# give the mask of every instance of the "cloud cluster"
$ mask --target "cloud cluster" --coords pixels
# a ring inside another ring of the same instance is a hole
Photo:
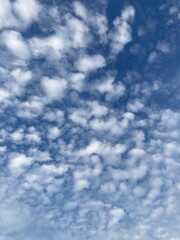
[[[0,2],[1,6],[0,17],[0,28],[25,28],[29,26],[32,22],[37,20],[40,12],[41,10],[41,5],[36,0],[32,0],[29,4],[27,9],[27,4],[25,0],[18,0],[13,2],[8,0],[6,1],[1,0]]]
[[[138,12],[136,4],[123,7],[119,15],[114,17],[111,28],[110,17],[106,15],[106,8],[111,7],[103,1],[91,3],[76,1],[59,4],[55,1],[53,6],[48,2],[32,0],[27,4],[26,0],[0,1],[0,53],[2,57],[0,61],[0,119],[0,163],[1,167],[0,180],[0,239],[4,240],[89,239],[118,240],[120,235],[122,240],[159,239],[179,240],[179,202],[180,192],[179,164],[180,148],[180,109],[162,103],[161,97],[169,96],[178,84],[172,79],[168,84],[162,81],[157,62],[172,54],[172,45],[168,39],[157,39],[151,43],[143,42],[148,34],[145,30],[140,33],[141,25],[136,19]],[[178,5],[173,2],[172,6],[166,5],[160,7],[162,12],[168,9],[168,16],[176,18]],[[140,55],[139,51],[144,49],[147,43],[147,48],[142,55],[145,59],[137,58],[135,63],[134,56]],[[131,69],[132,58],[137,70]],[[178,99],[176,90],[173,99]],[[123,65],[123,61],[127,62],[127,66]],[[98,8],[99,4],[104,10]],[[133,43],[138,39],[139,43]]]

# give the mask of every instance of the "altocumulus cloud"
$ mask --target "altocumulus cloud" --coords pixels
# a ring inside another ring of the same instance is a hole
[[[158,0],[154,3],[134,0],[129,4],[125,1],[85,1],[65,1],[17,0],[0,0],[0,154],[1,171],[0,176],[0,240],[62,240],[67,239],[100,240],[143,240],[180,240],[180,209],[179,205],[180,193],[180,136],[179,79],[179,37],[180,3],[176,0],[162,2]]]

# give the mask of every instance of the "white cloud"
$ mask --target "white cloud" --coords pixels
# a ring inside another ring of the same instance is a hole
[[[16,57],[25,60],[29,59],[31,55],[31,53],[28,45],[19,32],[7,30],[3,32],[0,39],[1,39],[1,44],[2,44]]]
[[[64,25],[60,24],[56,27],[56,29],[55,33],[45,37],[34,37],[28,40],[32,52],[35,57],[41,56],[45,56],[50,60],[54,62],[61,59],[67,55],[68,54],[74,55],[73,54],[75,49],[84,48],[87,46],[91,39],[89,32],[88,26],[87,26],[81,21],[76,18],[71,16],[72,15],[68,15],[65,17],[65,21]]]
[[[0,153],[5,153],[7,151],[7,147],[5,146],[1,146],[0,149]]]
[[[159,239],[179,239],[174,235],[179,234],[178,197],[180,187],[179,172],[180,165],[179,160],[180,149],[179,145],[180,133],[179,129],[180,115],[178,110],[160,109],[154,104],[149,108],[149,100],[151,89],[158,91],[167,90],[164,84],[163,88],[158,78],[148,89],[149,83],[139,81],[141,77],[139,73],[123,72],[126,78],[121,79],[120,69],[116,69],[112,57],[116,56],[132,38],[131,24],[135,16],[135,10],[131,5],[123,10],[121,16],[114,21],[114,27],[108,36],[108,20],[105,15],[107,2],[103,0],[82,5],[81,1],[72,3],[67,3],[51,7],[45,3],[44,7],[39,5],[41,1],[31,1],[28,6],[25,0],[0,1],[4,10],[0,10],[0,27],[5,27],[1,33],[2,54],[0,72],[1,77],[0,100],[1,104],[0,141],[0,162],[2,170],[0,177],[0,227],[1,231],[0,238],[4,240],[23,239],[32,240],[37,239],[93,239],[118,240],[121,235],[122,240]],[[154,45],[156,53],[163,55],[171,49],[171,44],[165,40]],[[24,30],[35,21],[32,26],[35,31]],[[95,7],[103,2],[102,8]],[[28,41],[25,36],[32,35]],[[18,198],[20,203],[14,204]],[[106,49],[105,54],[99,55]],[[172,87],[176,86],[174,80]]]
[[[32,23],[34,21],[38,19],[38,15],[41,9],[41,7],[39,3],[35,0],[31,0],[27,6],[27,1],[25,0],[16,0],[13,4],[13,9],[18,17],[23,23],[24,24],[28,25]]]
[[[108,21],[106,17],[106,16],[100,14],[96,14],[96,15],[89,19],[90,23],[94,26],[92,27],[96,30],[94,30],[97,35],[99,35],[100,41],[102,44],[107,43],[108,27]]]
[[[36,143],[40,143],[41,141],[41,139],[38,132],[34,132],[26,134],[26,136],[25,136],[27,141],[32,143],[32,142]]]
[[[100,117],[105,116],[108,112],[108,108],[102,105],[100,105],[97,101],[93,101],[91,102],[87,102],[83,108],[77,109],[72,109],[70,114],[69,115],[69,119],[75,123],[76,124],[77,124],[88,127],[89,123],[88,122],[91,117]],[[95,119],[90,122],[90,127],[94,128],[93,127],[93,121],[99,120],[97,119]],[[108,122],[107,124],[103,122],[104,124],[108,125]]]
[[[158,55],[157,52],[154,51],[150,53],[148,57],[148,62],[153,63],[157,60]]]
[[[135,16],[135,10],[133,6],[129,6],[125,8],[122,13],[121,17],[123,21],[133,21]]]
[[[93,116],[100,117],[106,115],[108,113],[108,109],[107,107],[100,104],[99,103],[98,101],[93,101],[91,102],[90,102],[87,104],[91,107],[92,111],[91,109],[91,113]]]
[[[11,137],[13,141],[21,141],[23,139],[24,135],[24,130],[22,129],[20,129],[16,131],[11,134],[10,137]]]
[[[2,232],[10,232],[8,233],[13,234],[16,232],[22,232],[26,230],[30,224],[32,219],[31,213],[29,208],[25,205],[21,203],[21,204],[16,201],[11,202],[11,201],[7,202],[0,205],[1,216],[0,217],[0,227]],[[6,238],[4,238],[4,240],[8,239]],[[0,233],[0,237],[1,239],[1,235]]]
[[[50,161],[51,159],[50,153],[47,151],[41,151],[37,148],[31,148],[28,153],[28,155],[34,159],[35,161],[44,162]]]
[[[145,189],[143,187],[137,186],[133,189],[133,193],[134,193],[136,197],[141,197],[145,195]]]
[[[89,183],[87,179],[77,179],[75,182],[74,190],[77,191],[83,191],[81,190],[85,189],[89,188]]]
[[[115,53],[115,55],[122,51],[126,44],[128,44],[132,39],[131,28],[129,22],[133,21],[135,14],[135,10],[133,6],[127,6],[123,11],[120,18],[119,17],[115,19],[114,24],[114,30],[111,34],[110,36],[111,44],[111,49],[113,56]]]
[[[70,87],[78,91],[81,91],[83,87],[85,76],[85,74],[83,73],[73,73],[69,75]]]
[[[67,21],[67,27],[69,32],[67,34],[68,38],[70,42],[71,47],[76,48],[83,48],[87,46],[91,39],[91,35],[89,34],[89,30],[87,26],[81,21],[76,18],[68,18]]]
[[[68,118],[76,124],[78,124],[82,126],[86,126],[87,124],[87,120],[88,122],[89,115],[87,111],[82,109],[78,109],[80,110],[76,110],[72,112],[69,116],[70,117]]]
[[[3,1],[5,0],[0,0],[0,29],[2,28],[15,27],[19,26],[18,20],[16,18],[12,12],[12,6],[9,0]]]
[[[51,165],[42,165],[40,168],[41,171],[44,171],[42,172],[48,175],[52,174],[53,175],[61,175],[65,174],[68,170],[69,166],[68,168],[68,165],[63,165],[63,164],[55,166],[54,164],[49,164]]]
[[[145,163],[141,163],[140,165],[136,167],[131,169],[130,172],[130,177],[131,179],[136,181],[142,179],[147,175],[148,171],[148,165]]]
[[[105,183],[101,185],[101,191],[106,194],[111,194],[115,192],[116,191],[116,187],[114,183],[112,182],[107,182],[109,183]]]
[[[38,20],[38,16],[42,7],[36,0],[31,0],[27,7],[27,3],[26,0],[18,0],[14,1],[6,0],[7,1],[0,0],[0,7],[1,5],[0,12],[0,29],[3,28],[14,28],[23,29],[25,28],[34,21]]]
[[[142,162],[139,166],[133,167],[129,167],[126,169],[113,169],[113,167],[110,171],[113,179],[116,180],[127,180],[132,179],[130,180],[136,181],[142,179],[147,175],[148,171],[148,166],[147,164]]]
[[[130,157],[135,158],[141,158],[145,155],[145,151],[142,149],[138,148],[134,148],[130,150],[129,153]]]
[[[41,115],[44,105],[41,98],[37,96],[33,96],[29,101],[22,102],[18,102],[16,108],[17,106],[17,114],[16,112],[17,116],[18,116],[22,118],[32,118],[37,117],[40,113]]]
[[[124,85],[121,82],[115,83],[115,79],[112,77],[108,77],[108,78],[101,82],[96,84],[95,86],[95,90],[96,89],[101,93],[106,94],[106,99],[109,101],[119,98],[123,95],[124,95],[125,91],[126,90]]]
[[[17,176],[23,173],[26,169],[28,167],[32,164],[34,160],[33,159],[33,158],[25,156],[24,154],[16,154],[18,155],[11,158],[9,163],[8,166],[9,169],[13,175]]]
[[[33,76],[31,71],[23,69],[24,68],[16,68],[11,71],[10,76],[8,74],[9,79],[10,80],[6,82],[6,86],[8,87],[10,92],[15,96],[20,96],[24,94],[26,89],[27,88],[25,88],[28,83],[32,78],[32,76]]]
[[[115,225],[124,218],[125,214],[124,210],[120,208],[114,208],[112,209],[111,209],[109,213],[110,215],[110,217],[108,225],[109,228],[113,227]]]
[[[90,126],[93,130],[100,131],[111,131],[113,134],[113,128],[116,128],[117,130],[117,122],[116,118],[113,117],[106,120],[106,121],[99,119],[94,119],[90,121]]]
[[[17,83],[19,83],[21,85],[25,85],[31,80],[32,76],[32,72],[28,70],[24,70],[19,68],[14,69],[11,73],[11,75],[16,79]]]
[[[113,162],[118,160],[119,159],[120,159],[122,152],[123,154],[126,150],[126,146],[122,144],[116,144],[112,146],[110,143],[106,142],[102,142],[95,139],[91,140],[91,141],[88,146],[83,149],[79,150],[78,155],[81,156],[89,156],[96,153],[105,158],[106,162],[113,164]]]
[[[52,79],[48,77],[44,77],[41,81],[41,84],[42,88],[46,94],[47,100],[48,101],[61,100],[65,94],[66,89],[67,87],[67,83],[65,79],[60,79],[56,78]]]
[[[11,95],[8,90],[4,88],[0,88],[0,102],[7,102],[7,101],[10,97]]]
[[[48,111],[45,113],[43,118],[48,121],[53,122],[55,121],[56,122],[60,125],[62,125],[64,121],[64,112],[62,110],[56,109],[52,109],[54,110]]]
[[[95,118],[89,121],[89,127],[95,131],[100,133],[104,132],[109,135],[120,136],[126,131],[127,131],[128,127],[130,123],[130,120],[126,118],[122,118],[121,120],[117,119],[113,114],[111,116],[110,114],[108,118]]]
[[[92,28],[95,34],[97,34],[100,39],[100,40],[102,43],[106,43],[107,41],[107,34],[108,30],[107,21],[108,23],[106,16],[101,14],[92,12],[87,10],[83,4],[78,1],[75,1],[73,4],[75,14],[79,17],[88,25],[89,25],[90,30]]]
[[[59,128],[55,126],[51,127],[49,127],[48,136],[49,139],[56,139],[60,136],[61,132]]]
[[[106,63],[104,57],[102,55],[98,54],[97,55],[85,56],[83,56],[76,61],[75,64],[76,69],[81,72],[89,72],[94,71],[101,68],[105,66]]]
[[[85,7],[81,2],[77,1],[76,1],[73,3],[74,7],[74,11],[76,15],[82,17],[80,18],[86,19],[87,17],[87,11]]]
[[[128,111],[137,112],[142,110],[144,106],[144,104],[142,103],[140,99],[136,99],[132,102],[129,102],[127,105],[127,107]]]
[[[65,52],[66,48],[66,44],[68,44],[67,40],[64,35],[57,32],[57,33],[48,37],[41,38],[37,37],[31,38],[29,41],[30,47],[31,45],[31,50],[36,57],[43,55],[44,56],[55,57],[53,58],[60,59],[62,56],[64,50]]]

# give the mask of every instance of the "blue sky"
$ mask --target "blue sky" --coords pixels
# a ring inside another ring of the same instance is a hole
[[[0,163],[1,167],[0,178],[0,240],[113,240],[180,240],[180,209],[179,205],[180,195],[180,91],[180,50],[179,46],[180,32],[180,4],[178,0],[164,1],[157,0],[137,1],[99,0],[95,1],[29,0],[0,0]]]

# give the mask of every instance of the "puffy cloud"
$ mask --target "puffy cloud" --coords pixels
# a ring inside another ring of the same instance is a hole
[[[85,78],[85,74],[83,73],[72,73],[74,74],[70,74],[69,79],[70,83],[70,87],[78,91],[81,91],[83,87]]]
[[[24,135],[24,130],[22,129],[20,129],[14,132],[10,135],[13,141],[21,141],[23,139]]]
[[[129,23],[132,22],[135,16],[135,10],[133,6],[127,6],[122,12],[121,17],[117,17],[114,22],[114,31],[111,33],[110,37],[111,41],[111,45],[112,55],[117,54],[123,50],[126,44],[128,44],[132,39],[131,30],[132,32],[131,27]]]
[[[42,172],[48,175],[50,174],[57,175],[61,175],[65,174],[68,170],[68,165],[62,165],[56,166],[53,164],[49,164],[51,165],[42,165],[40,168],[41,171],[44,171]]]
[[[90,143],[85,148],[81,149],[78,153],[79,156],[90,156],[94,154],[98,154],[105,159],[105,163],[112,165],[111,164],[113,165],[113,163],[118,161],[121,157],[121,156],[126,150],[126,146],[122,144],[117,144],[111,145],[111,143],[106,142],[102,142],[95,139],[92,139]]]
[[[33,142],[36,143],[40,143],[41,141],[41,139],[39,133],[33,128],[34,129],[29,129],[29,133],[28,134],[27,133],[25,137],[27,141],[33,143]]]
[[[19,68],[14,69],[11,73],[11,75],[16,79],[17,83],[19,83],[21,85],[25,85],[31,80],[32,76],[32,72],[28,70],[24,70]]]
[[[57,78],[52,79],[48,77],[44,77],[41,81],[41,85],[46,95],[47,99],[47,101],[61,100],[65,94],[65,91],[67,87],[67,83],[65,79],[55,79]]]
[[[74,6],[74,10],[77,16],[79,16],[83,18],[84,19],[86,19],[87,15],[87,11],[85,7],[81,2],[77,1],[76,0],[73,4]]]
[[[126,89],[125,88],[124,84],[120,82],[116,83],[115,82],[113,77],[109,77],[103,81],[99,83],[98,82],[96,86],[95,84],[95,87],[100,93],[105,94],[106,94],[106,98],[108,101],[117,100],[115,99],[122,97],[120,96],[124,95]]]
[[[132,168],[124,169],[126,170],[118,169],[111,169],[111,174],[113,179],[118,180],[130,180],[137,181],[144,178],[147,175],[148,171],[148,165],[145,163],[141,163],[140,165]]]
[[[91,113],[93,116],[100,117],[106,115],[108,112],[108,108],[105,106],[101,105],[96,101],[91,101],[93,102],[89,102],[88,104],[92,109]]]
[[[47,57],[49,61],[55,61],[59,60],[63,58],[67,55],[72,54],[73,56],[73,51],[77,49],[85,48],[89,42],[90,40],[89,31],[88,26],[87,26],[81,21],[76,18],[71,16],[70,18],[70,16],[66,18],[65,22],[65,26],[61,26],[61,25],[57,27],[55,33],[53,33],[47,36],[43,37],[36,37],[36,36],[29,39],[29,43],[32,52],[35,57],[43,56]]]
[[[116,191],[116,187],[113,182],[107,182],[109,183],[105,183],[101,185],[101,191],[106,194],[110,194]]]
[[[27,2],[24,0],[16,0],[13,4],[13,9],[18,17],[23,23],[24,24],[28,25],[32,23],[34,21],[38,19],[38,15],[40,12],[41,8],[39,3],[35,0],[30,1],[27,7]]]
[[[76,191],[82,191],[84,189],[89,188],[89,183],[87,179],[79,179],[75,181],[74,191],[75,190]]]
[[[95,29],[97,34],[99,35],[100,39],[101,42],[103,43],[107,43],[108,33],[108,21],[106,17],[106,16],[99,14],[98,14],[91,19],[90,20]]]
[[[86,47],[91,37],[90,36],[88,33],[89,33],[89,30],[87,26],[81,21],[76,18],[68,18],[67,23],[67,27],[68,27],[71,34],[69,37],[70,43],[73,48],[82,48]],[[89,39],[88,37],[89,35]]]
[[[49,130],[48,135],[49,139],[55,139],[59,137],[61,132],[59,128],[54,126],[55,127],[50,127]]]
[[[0,0],[0,4],[2,7],[0,11],[0,28],[14,28],[22,29],[26,28],[34,21],[38,20],[38,16],[40,11],[42,8],[42,7],[36,0],[32,0],[27,7],[26,1],[24,0],[18,0],[11,2],[13,1],[6,0],[8,1],[4,1]]]
[[[0,44],[3,44],[10,52],[11,53],[16,57],[24,60],[28,60],[30,58],[31,54],[30,50],[28,45],[19,32],[7,30],[2,33],[1,38],[0,37],[1,42]]]
[[[4,88],[0,88],[0,102],[5,102],[9,99],[11,95],[9,91],[8,90]]]
[[[60,125],[62,125],[64,121],[64,112],[61,110],[57,109],[53,109],[52,111],[52,108],[50,112],[50,110],[45,113],[44,115],[44,119],[50,122],[56,122]]]
[[[75,2],[50,5],[46,2],[32,0],[28,7],[26,0],[0,1],[2,8],[0,12],[0,26],[1,30],[0,45],[1,56],[0,65],[1,84],[0,91],[0,145],[0,162],[1,166],[0,187],[0,240],[23,239],[31,240],[64,239],[92,239],[119,240],[120,235],[122,240],[153,239],[179,239],[179,209],[178,204],[180,184],[179,171],[179,152],[180,133],[179,129],[180,115],[177,102],[171,99],[177,99],[178,74],[161,81],[161,70],[166,76],[167,66],[162,63],[158,65],[145,61],[151,53],[157,54],[155,61],[166,54],[166,65],[171,57],[176,60],[175,42],[174,35],[170,33],[166,24],[166,34],[157,34],[156,27],[160,22],[152,23],[142,17],[142,23],[135,21],[134,40],[131,50],[132,56],[128,51],[114,59],[132,39],[132,23],[135,17],[135,10],[133,6],[128,6],[123,9],[120,17],[112,19],[108,11],[115,6],[102,0],[95,3]],[[167,14],[167,18],[171,18],[172,29],[176,29],[174,23],[178,13],[173,6],[178,5],[173,2],[163,6]],[[151,7],[142,5],[144,11],[151,16]],[[141,10],[141,3],[137,8],[137,16]],[[171,68],[175,73],[176,65]],[[146,21],[152,29],[146,27]],[[158,37],[165,36],[163,40]]]
[[[16,27],[19,25],[18,21],[12,12],[12,6],[9,0],[5,1],[1,0],[0,3],[1,7],[0,12],[0,28],[13,27],[13,26]]]
[[[31,165],[33,162],[33,158],[25,156],[24,154],[17,154],[17,156],[12,157],[10,160],[8,167],[12,174],[16,176],[17,176],[23,173],[27,167]]]
[[[41,114],[44,106],[44,104],[41,99],[37,96],[33,96],[33,97],[28,100],[29,101],[22,102],[18,102],[16,107],[17,111],[16,113],[18,117],[30,119],[36,117]]]
[[[83,56],[76,61],[75,64],[76,69],[81,72],[86,72],[84,73],[94,71],[101,68],[105,66],[106,63],[104,57],[102,55],[98,54],[96,55],[89,56],[87,55],[88,56]]]
[[[110,213],[110,218],[109,222],[108,227],[112,227],[116,224],[121,220],[122,220],[122,219],[125,215],[125,213],[123,209],[119,208],[114,208],[110,210],[109,215]]]
[[[60,58],[62,57],[62,54],[65,49],[67,40],[62,38],[64,37],[58,33],[54,34],[54,35],[42,38],[36,37],[30,39],[29,42],[31,49],[35,57],[41,56],[51,56],[53,53],[53,57]]]
[[[28,85],[32,79],[33,75],[32,72],[26,69],[20,68],[16,68],[12,70],[8,80],[10,81],[6,82],[6,87],[10,89],[8,90],[15,96],[20,96],[24,94],[26,90],[26,85]]]
[[[87,120],[88,115],[87,117],[87,112],[84,110],[75,110],[77,111],[72,111],[74,112],[70,114],[69,119],[75,123],[83,126],[86,126],[88,118]]]
[[[143,109],[144,105],[139,99],[134,100],[132,103],[128,103],[127,107],[128,111],[137,112]]]
[[[145,155],[145,151],[142,149],[136,148],[134,148],[129,151],[129,155],[133,158],[140,158]]]

